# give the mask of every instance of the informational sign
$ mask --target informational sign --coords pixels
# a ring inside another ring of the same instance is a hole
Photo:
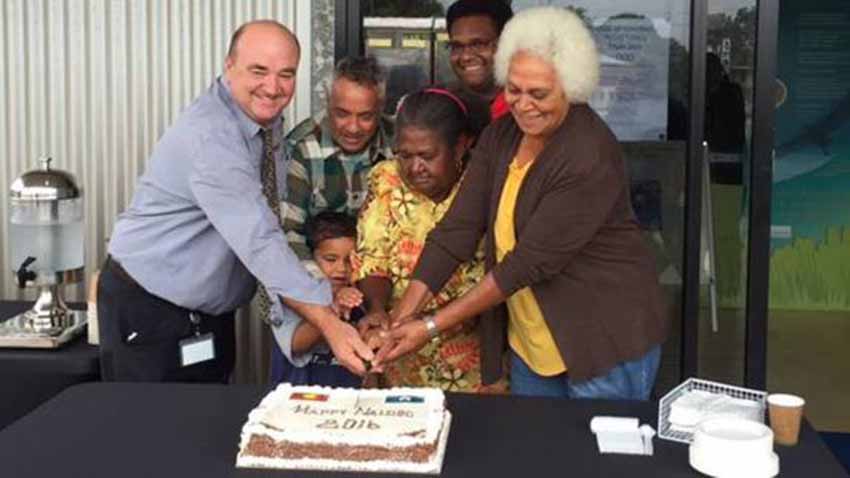
[[[850,265],[850,10],[846,0],[821,0],[817,2],[783,2],[780,16],[774,178],[772,211],[773,249],[770,288],[772,306],[803,309],[850,309],[850,290],[847,286]]]
[[[589,103],[601,115],[620,141],[657,141],[667,139],[669,46],[669,20],[627,16],[598,20],[593,23],[592,30],[601,55],[600,85]]]

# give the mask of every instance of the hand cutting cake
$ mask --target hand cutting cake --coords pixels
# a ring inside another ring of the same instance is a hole
[[[362,390],[281,384],[261,401],[258,407],[252,411],[243,427],[237,466],[242,467],[368,471],[389,471],[439,474],[445,449],[451,417],[446,409],[443,391],[435,389],[396,388],[385,390]]]

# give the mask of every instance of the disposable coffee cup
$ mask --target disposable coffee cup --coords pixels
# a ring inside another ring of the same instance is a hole
[[[771,427],[774,433],[774,440],[776,444],[787,446],[793,446],[798,443],[800,427],[805,403],[804,399],[798,396],[787,394],[770,394],[767,399]]]

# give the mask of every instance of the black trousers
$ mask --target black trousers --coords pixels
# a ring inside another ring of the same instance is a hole
[[[148,292],[134,281],[113,259],[107,258],[100,275],[97,296],[97,306],[100,334],[101,372],[103,381],[170,382],[210,382],[227,383],[234,366],[235,352],[235,329],[233,312],[215,316],[199,313],[201,333],[213,332],[216,358],[184,367],[180,363],[179,340],[195,335],[189,315],[191,311],[164,300]]]

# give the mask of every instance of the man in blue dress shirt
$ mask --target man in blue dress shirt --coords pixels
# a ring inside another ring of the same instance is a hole
[[[286,27],[274,21],[263,20],[246,23],[234,33],[225,62],[224,75],[182,112],[156,145],[127,210],[119,216],[112,235],[98,290],[102,373],[104,380],[133,381],[227,381],[234,364],[234,311],[252,299],[259,281],[272,299],[270,319],[278,322],[286,306],[319,328],[341,364],[358,375],[365,372],[364,361],[372,361],[372,353],[360,339],[355,329],[339,319],[332,308],[330,284],[311,277],[288,246],[275,210],[285,194],[286,155],[281,114],[292,98],[300,50],[297,39]]]

